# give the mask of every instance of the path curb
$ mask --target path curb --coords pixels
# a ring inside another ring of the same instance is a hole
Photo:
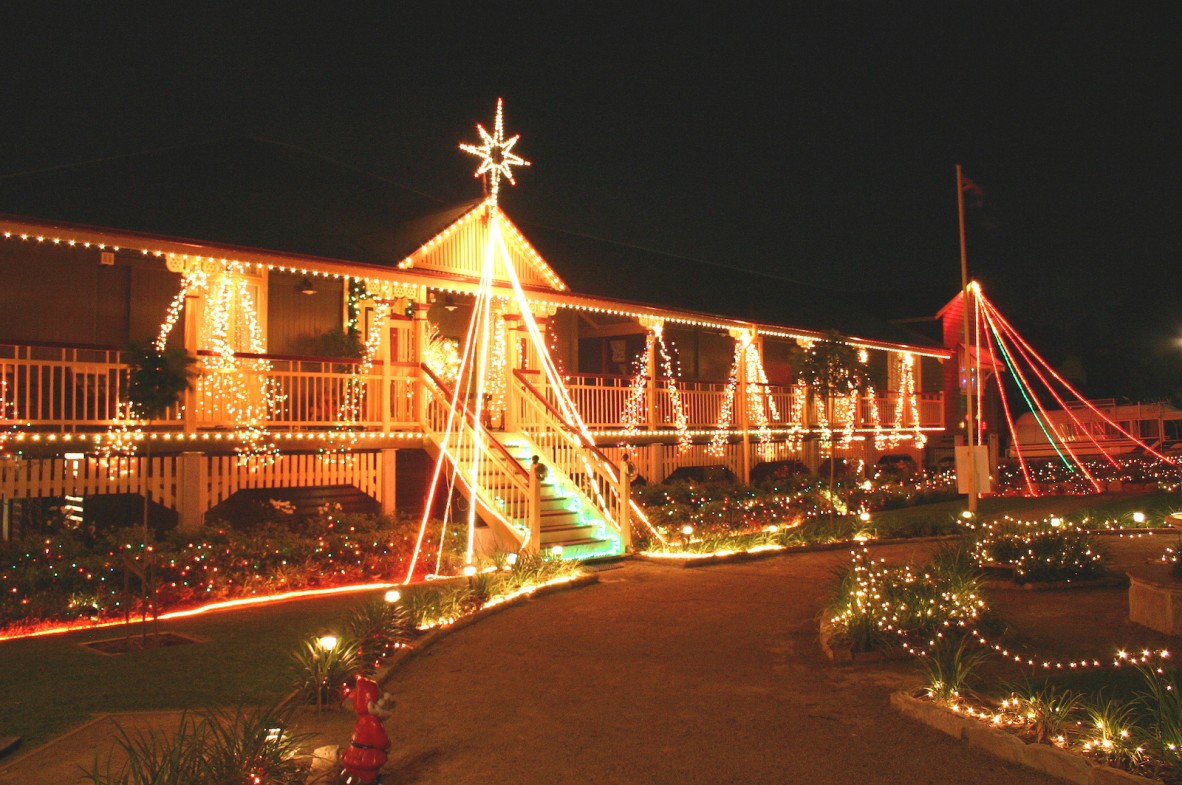
[[[442,639],[453,633],[503,610],[521,604],[537,597],[595,584],[599,582],[598,573],[588,573],[570,581],[544,586],[531,593],[522,595],[490,607],[483,608],[446,626],[436,628],[416,639],[412,645],[394,654],[374,675],[373,679],[383,686],[392,678],[393,674],[408,661],[428,650]]]
[[[925,537],[856,540],[785,547],[781,549],[754,551],[738,551],[721,555],[712,555],[699,558],[673,558],[648,555],[640,552],[633,554],[633,558],[647,563],[676,568],[693,568],[723,564],[756,560],[765,558],[841,550],[859,546],[878,547],[911,544],[920,544],[958,540],[962,535],[941,535]]]
[[[1017,736],[1002,729],[992,727],[978,720],[961,715],[933,702],[916,698],[905,691],[897,691],[890,696],[890,704],[899,712],[1003,760],[1035,770],[1076,785],[1161,785],[1160,781],[1143,777],[1123,770],[1096,764],[1077,754],[1051,745],[1025,742]]]

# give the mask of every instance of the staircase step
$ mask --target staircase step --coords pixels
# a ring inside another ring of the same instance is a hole
[[[542,526],[540,541],[543,546],[551,546],[556,544],[565,545],[588,540],[598,541],[598,526],[594,524],[570,524],[572,525],[548,526]]]

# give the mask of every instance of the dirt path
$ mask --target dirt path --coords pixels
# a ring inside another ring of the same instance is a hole
[[[396,741],[390,780],[402,783],[737,783],[1039,783],[1052,781],[1009,766],[895,714],[888,705],[888,693],[914,680],[910,666],[835,669],[823,657],[817,643],[817,613],[844,551],[764,560],[743,565],[682,570],[633,563],[601,576],[601,585],[510,609],[449,638],[398,673],[389,687],[400,703],[390,729]],[[880,555],[901,559],[910,547],[879,548]]]

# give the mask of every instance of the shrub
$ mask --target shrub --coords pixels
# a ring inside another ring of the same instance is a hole
[[[855,644],[872,647],[898,645],[924,650],[930,641],[959,629],[964,630],[975,628],[987,607],[980,591],[981,577],[971,561],[951,550],[937,557],[930,565],[889,565],[873,559],[867,549],[863,548],[854,553],[852,566],[840,574],[838,586],[828,605],[829,620],[844,631]]]
[[[1021,582],[1041,582],[1083,580],[1098,577],[1104,571],[1104,555],[1093,536],[1058,519],[1024,525],[1010,520],[987,524],[974,532],[973,545],[975,556],[979,562],[1004,564],[1013,568],[1015,580]]]
[[[1038,743],[1058,742],[1066,743],[1068,731],[1074,727],[1080,714],[1082,696],[1069,690],[1060,689],[1049,683],[1037,684],[1029,680],[1024,684],[1012,690],[1011,697],[1006,703],[1012,703],[1014,710]]]
[[[407,641],[413,629],[410,614],[401,602],[394,603],[388,602],[382,597],[375,597],[358,606],[349,617],[344,626],[346,638],[357,643],[359,657],[366,663],[375,662],[393,653],[396,648]]]
[[[120,726],[115,746],[101,765],[97,755],[93,767],[85,771],[84,777],[95,785],[189,785],[240,785],[244,783],[266,783],[276,785],[293,785],[304,782],[306,767],[295,755],[307,738],[288,734],[281,730],[289,724],[290,715],[272,707],[259,709],[209,710],[196,717],[184,715],[174,733],[130,733]]]
[[[1092,700],[1084,702],[1084,709],[1088,717],[1087,729],[1084,733],[1082,747],[1085,752],[1102,761],[1126,767],[1133,767],[1143,762],[1146,750],[1137,742],[1145,733],[1136,725],[1136,714],[1137,704],[1135,700],[1104,696],[1100,694]]]
[[[1182,698],[1173,672],[1160,673],[1148,666],[1140,666],[1146,690],[1137,697],[1147,725],[1149,746],[1153,758],[1169,766],[1176,772],[1182,772]]]
[[[943,637],[921,657],[920,662],[926,676],[926,691],[933,700],[944,702],[956,701],[966,689],[969,680],[982,663],[988,659],[988,652],[969,640],[968,636],[963,636],[958,639]]]
[[[325,645],[321,637],[317,636],[306,639],[293,654],[294,687],[305,702],[315,704],[318,708],[340,702],[355,675],[365,669],[365,664],[361,659],[357,642],[344,638],[336,638],[331,645]]]

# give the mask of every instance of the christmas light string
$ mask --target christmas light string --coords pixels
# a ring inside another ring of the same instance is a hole
[[[1028,394],[1026,386],[1015,368],[1014,363],[1005,345],[1001,340],[993,324],[989,319],[988,312],[986,312],[986,319],[994,338],[994,340],[1011,376],[1015,380],[1018,391],[1026,402],[1029,410],[1050,444],[1064,465],[1074,473],[1074,467],[1058,448],[1057,440],[1052,436],[1039,413],[1040,407],[1037,407]],[[1004,396],[1004,388],[999,384],[1001,390]]]
[[[1018,445],[1018,437],[1003,384],[998,380],[999,396],[1011,438],[1011,444]],[[1021,471],[1025,481],[1028,495],[1034,497],[1039,495],[1036,490],[1033,482],[1024,456],[1021,450],[1016,450]],[[986,345],[989,353],[991,367],[997,368],[996,359],[993,349],[993,342],[987,333]],[[976,315],[980,321],[984,318],[979,308]],[[978,353],[981,348],[978,344]]]
[[[900,371],[900,389],[897,394],[893,430],[888,439],[891,446],[897,446],[901,441],[902,433],[906,428],[906,418],[910,418],[912,424],[914,444],[921,450],[926,444],[926,436],[922,431],[918,408],[918,396],[915,383],[914,356],[908,352],[904,352],[899,355]]]
[[[508,357],[507,330],[504,317],[506,302],[505,298],[495,297],[493,301],[493,306],[491,316],[492,334],[486,395],[485,411],[491,425],[503,420],[505,413],[507,382],[507,367]]]
[[[773,456],[770,428],[771,421],[779,419],[779,413],[774,401],[769,393],[769,384],[762,362],[758,346],[752,339],[745,347],[745,357],[747,396],[747,408],[749,419],[754,419],[756,425],[758,442],[758,452],[768,460]],[[849,432],[852,440],[852,424]]]
[[[751,332],[743,330],[736,337],[732,363],[714,433],[707,448],[707,454],[721,458],[725,453],[725,449],[734,420],[737,394],[741,372],[743,372],[746,391],[746,400],[742,402],[748,419],[755,423],[760,455],[768,456],[772,455],[772,438],[770,426],[772,420],[779,420],[779,412],[769,393],[768,382],[758,347]]]
[[[692,445],[688,427],[688,417],[680,393],[678,382],[680,374],[675,371],[670,351],[663,337],[663,327],[655,328],[657,346],[662,366],[662,373],[664,378],[672,412],[673,425],[677,436],[675,450],[675,454],[679,456],[687,454],[690,450]]]
[[[1032,399],[1037,406],[1050,430],[1054,431],[1049,415],[1019,367],[1007,358],[1007,363],[1012,375],[1016,373],[1016,378],[1019,382],[1019,389],[1028,400]],[[1059,439],[1060,444],[1079,468],[1096,492],[1101,492],[1102,488],[1089,471],[1085,465],[1065,441]],[[1011,358],[1012,354],[1009,348],[1003,343],[1001,334],[997,329],[990,312],[986,308],[985,317],[996,342],[1004,357]],[[1073,467],[1056,447],[1057,451],[1067,467],[1074,472]],[[1053,438],[1047,428],[1043,428],[1044,432],[1049,439]]]
[[[7,378],[3,365],[0,365],[0,460],[11,458],[12,454],[9,450],[9,446],[21,423],[15,418],[15,404],[8,399],[8,387]]]
[[[736,337],[732,365],[724,392],[715,432],[711,439],[707,448],[707,453],[715,457],[723,457],[729,438],[729,431],[733,424],[735,400],[739,379],[739,370],[742,356],[743,346],[740,339]]]
[[[359,440],[359,427],[367,400],[372,371],[381,349],[383,333],[391,308],[390,301],[375,301],[369,326],[364,340],[362,361],[353,367],[349,377],[345,380],[343,394],[336,413],[337,425],[333,428],[340,436],[332,445],[320,452],[321,459],[329,462],[350,464],[354,459],[353,451]]]
[[[1034,351],[1030,346],[989,301],[979,291],[977,295],[980,298],[986,311],[990,314],[1014,337],[1015,341],[1025,347],[1045,370],[1069,392],[1106,423],[1126,437],[1133,441],[1159,460],[1171,465],[1177,465],[1175,460],[1159,452],[1127,431],[1097,408],[1076,389],[1071,385],[1043,358]]]
[[[808,430],[804,424],[804,419],[809,393],[807,386],[800,384],[791,386],[791,407],[786,438],[786,444],[790,450],[797,451],[802,447],[804,437]]]
[[[973,301],[974,315],[974,345],[977,349],[974,353],[974,367],[977,402],[975,412],[976,421],[973,425],[976,430],[976,439],[975,444],[979,445],[983,444],[984,404],[984,392],[985,384],[981,371],[981,357],[980,314],[981,308],[979,298],[974,297]],[[978,292],[980,287],[972,287],[972,291]]]
[[[1009,338],[1013,347],[1030,368],[1035,376],[1049,392],[1059,406],[1061,410],[1065,412],[1080,432],[1086,436],[1109,463],[1115,467],[1119,468],[1119,463],[1095,438],[1089,429],[1077,418],[1072,410],[1042,374],[1032,358],[1030,353],[1014,340],[1014,333],[1010,332],[1003,325],[1002,330]]]
[[[663,327],[659,324],[652,324],[646,336],[646,344],[638,358],[621,418],[625,439],[617,445],[632,453],[636,449],[634,441],[640,430],[640,423],[647,420],[647,400],[651,369],[649,365],[651,357],[656,356],[660,363],[662,375],[668,395],[674,428],[677,435],[675,453],[680,456],[688,453],[692,446],[688,425],[688,418],[681,397],[671,356],[663,338]]]

